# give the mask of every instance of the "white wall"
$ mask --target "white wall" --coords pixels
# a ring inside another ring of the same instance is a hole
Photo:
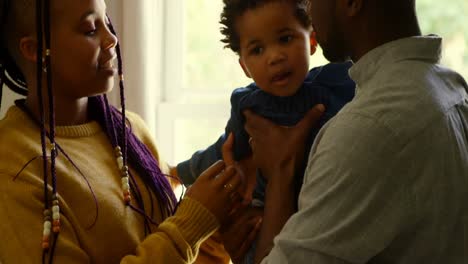
[[[1,105],[0,114],[0,118],[1,120],[4,116],[7,110],[14,102],[14,100],[21,98],[22,97],[14,93],[5,86],[3,88],[3,95]]]
[[[163,46],[163,41],[162,34],[164,29],[163,22],[165,4],[165,0],[134,0],[130,1],[118,0],[106,0],[108,12],[116,28],[123,55],[126,96],[126,109],[135,112],[141,116],[145,121],[149,129],[152,133],[156,133],[156,118],[158,109],[157,106],[161,100],[162,94],[161,89],[163,80],[161,63],[163,56],[162,52]],[[119,101],[117,81],[116,86],[113,91],[109,96],[110,100],[114,105],[118,105]]]

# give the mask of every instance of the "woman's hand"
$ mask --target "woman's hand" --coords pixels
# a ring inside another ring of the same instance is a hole
[[[238,208],[240,203],[239,191],[241,184],[241,178],[237,169],[232,166],[227,166],[226,168],[224,161],[218,161],[201,174],[195,182],[187,191],[186,196],[198,201],[212,213],[214,214],[221,224],[225,223],[229,216],[235,208]]]
[[[288,172],[292,178],[294,173],[303,161],[305,154],[305,142],[309,133],[311,128],[318,122],[324,111],[324,105],[317,105],[311,109],[299,123],[292,127],[285,127],[274,124],[274,123],[255,114],[249,110],[243,111],[246,118],[245,129],[251,137],[249,141],[251,146],[255,163],[261,170],[264,177],[268,178],[275,173],[282,172]]]

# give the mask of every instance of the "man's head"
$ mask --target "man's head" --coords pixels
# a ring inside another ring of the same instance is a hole
[[[326,0],[309,0],[309,12],[311,16],[312,23],[318,42],[322,48],[326,58],[331,61],[343,61],[350,57],[354,60],[359,58],[367,52],[376,47],[387,42],[401,38],[420,34],[415,12],[415,0]]]
[[[309,57],[316,47],[311,47],[315,42],[311,35],[312,31],[310,20],[307,14],[307,5],[305,0],[224,0],[225,6],[221,18],[221,24],[224,26],[221,31],[225,37],[222,41],[230,48],[239,55],[239,62],[246,75],[254,80],[260,89],[277,96],[288,96],[293,94],[299,89],[307,74],[309,67]]]

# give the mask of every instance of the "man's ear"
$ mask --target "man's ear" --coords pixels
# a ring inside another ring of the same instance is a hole
[[[316,35],[314,31],[310,34],[309,40],[310,38],[310,55],[312,56],[316,51],[318,43],[317,44]]]
[[[27,61],[36,62],[37,60],[37,43],[36,39],[30,36],[28,36],[20,39],[19,44],[19,49],[21,56],[23,56]]]
[[[346,4],[346,13],[349,17],[353,17],[360,13],[363,7],[363,4],[364,0],[345,0]]]
[[[247,68],[241,58],[239,58],[239,60],[238,60],[240,65],[243,70],[245,75],[249,78],[252,78]]]

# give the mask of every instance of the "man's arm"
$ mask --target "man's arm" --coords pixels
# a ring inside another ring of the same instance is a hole
[[[262,263],[318,263],[322,264],[341,263],[365,263],[385,249],[388,245],[414,222],[414,204],[412,200],[408,172],[411,160],[404,156],[404,148],[390,129],[367,117],[347,113],[339,116],[326,125],[319,134],[311,151],[309,161],[299,199],[299,211],[292,215],[274,241],[274,247]],[[274,200],[269,200],[265,203],[270,203]]]
[[[265,196],[265,202],[263,222],[259,235],[256,252],[255,253],[255,263],[260,263],[263,258],[268,255],[274,245],[273,242],[274,237],[280,232],[286,222],[295,211],[295,207],[296,203],[295,199],[293,181],[285,182],[274,180],[270,180],[267,185]],[[288,174],[288,172],[283,173],[280,171],[275,175],[270,175],[271,178],[280,178],[283,176]]]
[[[296,126],[287,128],[276,125],[270,121],[257,116],[250,111],[245,111],[246,123],[245,127],[251,138],[250,142],[253,154],[253,158],[256,165],[261,169],[262,173],[268,180],[266,191],[266,201],[263,224],[261,229],[256,251],[255,262],[259,262],[270,251],[273,246],[273,239],[280,231],[287,219],[293,214],[295,205],[294,196],[294,176],[300,167],[304,159],[305,141],[312,126],[317,123],[324,111],[323,105],[319,105],[310,110],[304,118]]]

